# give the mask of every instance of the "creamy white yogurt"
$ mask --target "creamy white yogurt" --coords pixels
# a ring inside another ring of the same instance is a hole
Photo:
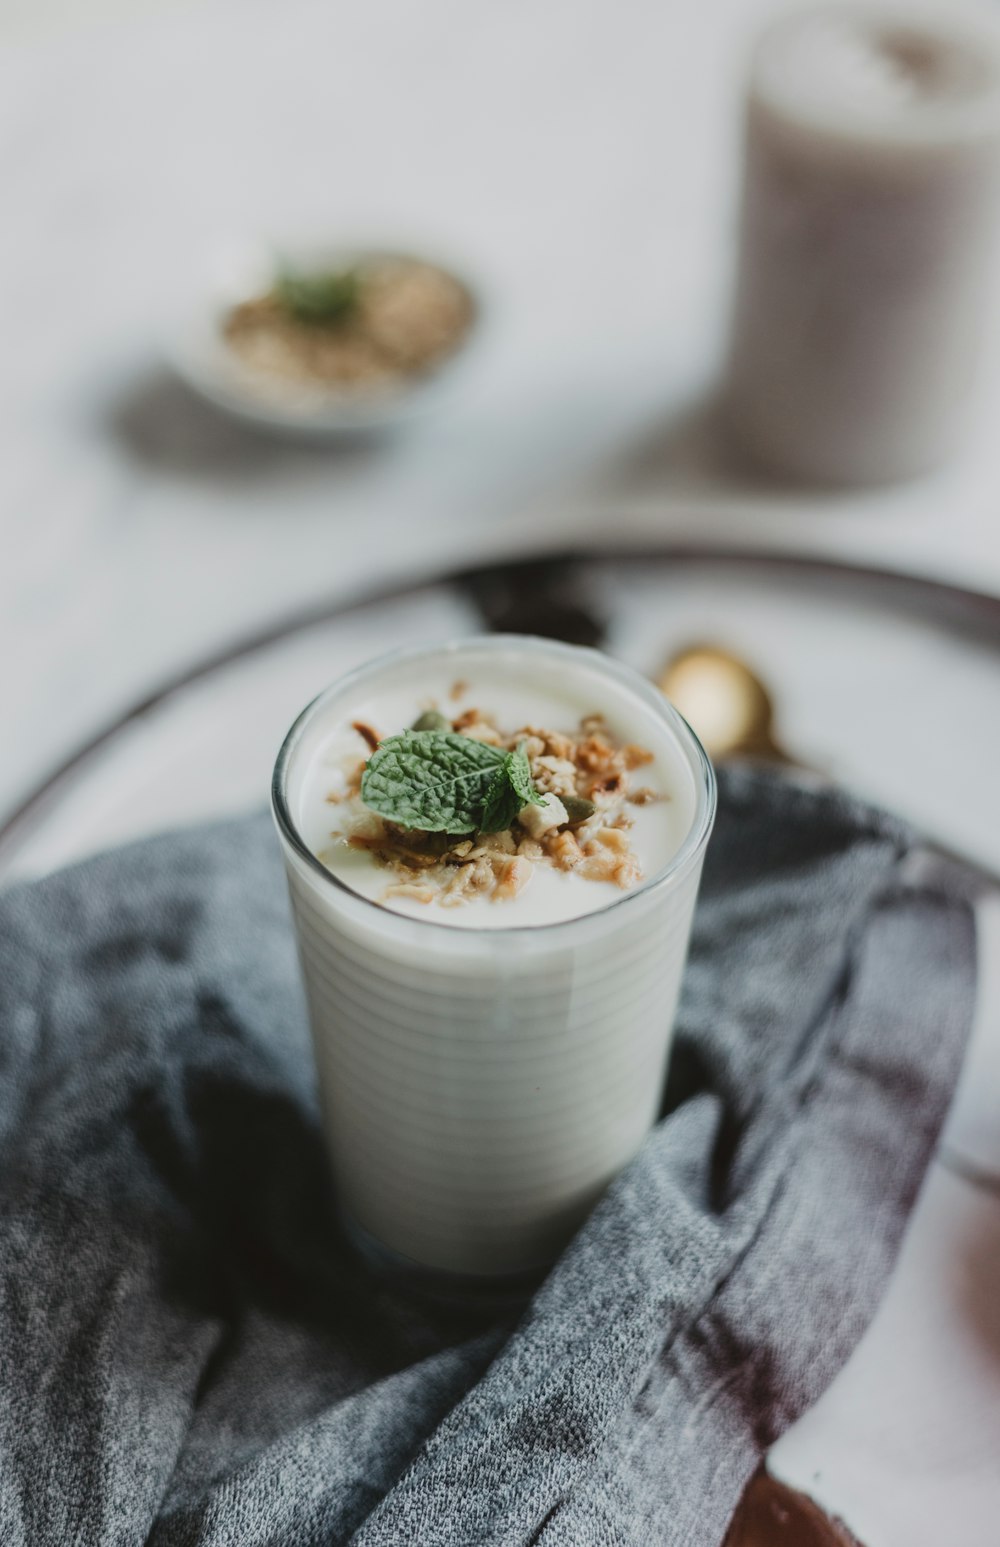
[[[302,770],[294,811],[297,825],[310,851],[341,881],[360,894],[399,911],[457,928],[531,927],[570,919],[619,901],[623,892],[613,881],[594,881],[538,863],[525,889],[508,902],[479,897],[451,909],[385,893],[394,879],[370,852],[349,847],[345,834],[345,812],[339,803],[350,773],[370,749],[351,722],[363,722],[385,737],[407,729],[424,707],[434,705],[451,718],[472,707],[485,712],[510,733],[529,725],[576,735],[583,716],[600,713],[617,743],[637,742],[653,754],[653,761],[634,774],[635,783],[654,790],[657,800],[631,808],[630,842],[646,879],[660,873],[677,851],[691,827],[695,804],[695,779],[674,734],[626,691],[611,686],[601,673],[583,668],[568,674],[562,661],[542,657],[498,654],[459,662],[438,656],[409,662],[388,681],[361,684],[333,702],[316,724],[315,743]]]
[[[446,1273],[490,1277],[536,1270],[555,1256],[609,1183],[635,1153],[658,1110],[700,870],[714,811],[714,780],[696,738],[648,682],[593,652],[524,638],[487,638],[387,658],[336,684],[299,718],[279,756],[273,792],[303,964],[329,1146],[341,1208],[353,1228],[396,1259]],[[583,715],[601,712],[616,740],[637,742],[655,754],[640,778],[671,797],[636,809],[645,818],[636,839],[645,877],[630,891],[537,867],[526,891],[510,902],[477,902],[458,908],[376,902],[387,876],[364,855],[356,871],[347,855],[330,858],[330,782],[358,749],[344,740],[351,720],[364,720],[384,735],[408,725],[426,698],[445,699],[460,678],[470,683],[468,699],[513,729],[530,720],[572,731]]]

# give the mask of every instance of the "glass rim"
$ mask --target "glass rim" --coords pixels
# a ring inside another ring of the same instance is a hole
[[[713,828],[717,809],[717,783],[713,766],[694,729],[653,683],[636,670],[598,650],[529,634],[473,634],[432,644],[400,647],[371,659],[334,680],[309,701],[293,721],[278,751],[271,780],[271,809],[281,839],[312,876],[361,910],[374,909],[385,927],[409,933],[409,927],[449,938],[459,950],[463,939],[482,945],[483,939],[517,941],[569,931],[578,932],[613,913],[620,920],[621,911],[679,882],[703,855]],[[381,674],[387,668],[419,658],[497,648],[524,652],[542,650],[547,654],[572,659],[621,682],[673,731],[695,782],[695,812],[684,840],[664,867],[604,906],[569,918],[539,924],[496,927],[482,925],[458,927],[435,919],[398,912],[358,892],[328,869],[305,843],[292,816],[288,795],[288,773],[296,750],[307,728],[329,703],[369,677]]]

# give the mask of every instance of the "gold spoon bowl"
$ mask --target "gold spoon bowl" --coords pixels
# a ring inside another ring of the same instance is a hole
[[[786,765],[795,763],[776,738],[774,727],[774,706],[770,693],[754,670],[738,656],[716,645],[700,644],[685,648],[670,660],[659,679],[659,687],[696,731],[713,762],[739,756]]]

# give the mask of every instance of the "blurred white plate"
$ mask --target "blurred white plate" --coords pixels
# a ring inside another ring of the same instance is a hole
[[[313,240],[284,242],[220,251],[209,265],[196,296],[165,342],[168,361],[187,386],[220,410],[265,431],[317,440],[350,438],[388,431],[443,402],[457,383],[481,339],[485,306],[479,290],[459,265],[433,254],[416,253],[377,244],[335,244]],[[278,260],[303,273],[347,267],[374,257],[408,258],[430,263],[452,276],[465,290],[472,304],[472,321],[455,350],[427,371],[401,380],[397,386],[366,392],[297,386],[277,378],[273,381],[244,365],[226,344],[221,327],[233,306],[267,290],[274,280]]]

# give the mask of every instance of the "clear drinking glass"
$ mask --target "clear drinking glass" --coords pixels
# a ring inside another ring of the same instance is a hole
[[[320,695],[295,721],[278,755],[272,786],[273,809],[284,855],[312,1026],[327,1139],[340,1208],[354,1237],[389,1263],[482,1281],[533,1274],[555,1258],[612,1179],[631,1160],[658,1113],[696,894],[717,800],[710,760],[686,722],[648,681],[596,652],[523,636],[486,636],[435,649],[395,652],[352,673]],[[627,704],[634,721],[671,738],[690,777],[693,816],[687,833],[668,865],[601,909],[563,922],[524,927],[457,928],[433,916],[411,918],[358,895],[324,867],[303,842],[296,816],[298,792],[310,757],[343,698],[442,656],[464,674],[499,651],[512,668],[556,671],[561,681],[580,671]]]

